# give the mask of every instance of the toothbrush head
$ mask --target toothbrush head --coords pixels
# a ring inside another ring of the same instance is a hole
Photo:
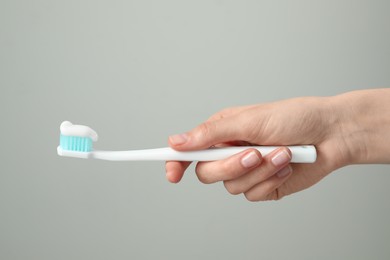
[[[64,121],[60,127],[61,134],[60,135],[60,144],[57,149],[58,155],[63,156],[83,158],[89,158],[92,150],[93,150],[93,142],[98,140],[98,136],[96,132],[88,126],[80,125],[74,125],[68,121]]]

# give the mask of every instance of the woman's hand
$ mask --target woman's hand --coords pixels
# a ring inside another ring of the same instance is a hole
[[[290,152],[285,146],[264,157],[255,149],[249,149],[224,160],[209,162],[198,162],[196,172],[200,181],[207,184],[223,181],[226,188],[231,194],[238,194],[243,193],[249,201],[274,200],[309,187],[316,183],[334,170],[352,163],[367,162],[370,155],[367,143],[369,139],[365,135],[369,127],[363,129],[359,120],[362,112],[355,107],[362,99],[361,95],[369,95],[362,90],[360,96],[354,92],[334,97],[317,97],[299,98],[265,104],[226,109],[212,116],[209,120],[185,134],[170,136],[169,141],[170,146],[177,150],[184,151],[204,149],[214,146],[247,145],[277,145],[284,146],[291,145],[312,144],[316,146],[318,155],[317,160],[314,164],[289,164],[291,157]],[[166,162],[167,179],[172,182],[179,182],[190,163],[186,162]],[[382,90],[390,97],[388,90]],[[378,157],[371,156],[374,161]],[[370,125],[375,122],[365,122]]]

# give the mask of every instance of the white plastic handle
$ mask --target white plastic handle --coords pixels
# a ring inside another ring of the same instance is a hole
[[[113,161],[150,161],[154,160],[169,161],[212,161],[224,159],[228,157],[250,148],[257,149],[264,156],[276,149],[280,146],[240,146],[238,147],[212,148],[204,150],[180,152],[168,147],[162,148],[140,150],[124,151],[93,151],[83,158],[90,158]],[[315,147],[311,145],[303,145],[301,146],[288,146],[292,154],[292,158],[291,162],[296,163],[311,163],[315,162],[317,155]],[[62,154],[66,156],[73,156],[70,154]]]

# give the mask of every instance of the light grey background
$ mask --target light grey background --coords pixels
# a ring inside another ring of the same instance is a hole
[[[192,167],[178,186],[165,181],[164,162],[115,163],[61,158],[56,155],[60,122],[66,120],[92,126],[101,135],[97,147],[109,149],[145,148],[166,146],[168,135],[189,130],[222,108],[270,101],[299,96],[325,96],[358,89],[390,86],[390,1],[104,1],[0,0],[0,118],[1,122],[0,175],[0,259],[390,259],[389,165],[353,166],[341,169],[310,189],[276,202],[250,203],[241,196],[228,195],[221,183],[207,186],[199,183]]]

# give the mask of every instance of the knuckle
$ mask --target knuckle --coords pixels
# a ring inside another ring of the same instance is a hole
[[[240,163],[241,158],[236,156],[232,156],[232,157],[225,160],[220,161],[218,167],[222,177],[223,175],[223,180],[231,180],[239,177],[243,175],[248,172],[248,169],[243,166],[241,162]]]
[[[248,192],[250,193],[246,192],[248,193],[244,193],[246,199],[251,202],[257,202],[261,200],[260,198],[256,196],[252,193]]]
[[[198,126],[198,131],[199,131],[201,135],[206,136],[207,136],[212,132],[215,127],[214,123],[212,122],[206,122],[202,123],[202,124]]]
[[[279,201],[280,200],[283,198],[284,198],[285,194],[284,195],[281,191],[281,189],[277,188],[273,193],[272,191],[272,196],[271,200]]]
[[[200,182],[204,184],[211,184],[212,182],[211,178],[209,177],[208,176],[208,175],[197,173],[197,176]]]
[[[202,163],[198,163],[196,166],[195,171],[198,178],[200,182],[204,184],[208,184],[212,183],[212,179],[209,177],[211,176],[208,172],[203,169],[203,165]]]
[[[208,121],[218,120],[224,118],[227,113],[227,109],[224,109],[220,111],[209,117]]]
[[[222,161],[219,166],[219,170],[225,178],[223,179],[232,179],[238,176],[239,176],[239,172],[235,169],[237,167],[233,167],[230,161],[224,160],[226,161]]]
[[[230,194],[235,195],[241,194],[242,192],[238,186],[233,183],[228,181],[224,181],[224,184],[225,188]]]
[[[253,172],[253,177],[258,183],[262,182],[266,180],[272,176],[276,173],[276,170],[272,168],[272,169],[267,166],[263,166],[265,167],[260,167],[256,168]]]
[[[274,200],[275,201],[279,200],[278,196],[276,192],[272,192],[266,196],[265,200],[268,201]]]
[[[219,117],[222,118],[226,117],[228,115],[232,114],[232,113],[234,109],[235,108],[225,108],[221,110],[218,112]]]

